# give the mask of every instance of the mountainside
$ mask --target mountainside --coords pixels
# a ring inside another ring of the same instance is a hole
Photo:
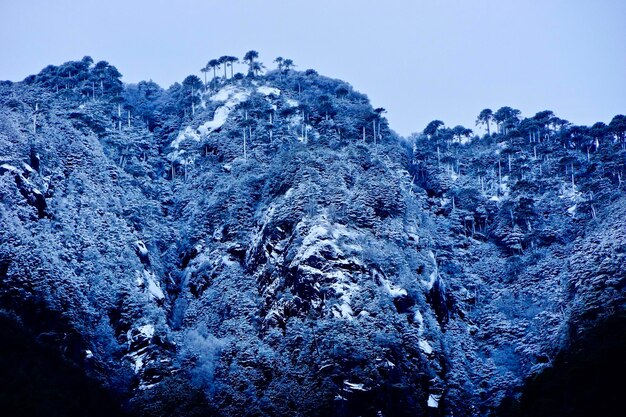
[[[625,369],[623,333],[626,301],[626,208],[623,179],[626,173],[626,118],[617,115],[609,125],[574,126],[546,111],[525,120],[512,108],[480,113],[479,122],[498,125],[498,132],[478,137],[469,129],[433,121],[422,133],[403,139],[390,130],[383,113],[347,83],[284,65],[261,76],[262,65],[252,55],[249,75],[227,73],[206,83],[193,75],[165,90],[152,82],[124,85],[115,66],[89,58],[49,67],[19,83],[0,82],[0,311],[3,331],[19,333],[5,349],[6,357],[20,358],[21,346],[35,346],[19,360],[0,362],[1,384],[22,373],[55,385],[55,373],[67,371],[78,383],[94,388],[84,401],[64,405],[54,398],[72,395],[74,380],[41,400],[42,408],[33,408],[38,399],[23,382],[0,396],[0,406],[16,409],[13,415],[35,415],[52,408],[59,415],[93,415],[98,403],[115,401],[112,413],[133,415],[472,416],[615,414],[619,397],[609,378]],[[564,383],[595,384],[573,401],[562,400]],[[29,372],[30,356],[45,364],[55,355],[48,370]],[[554,393],[547,406],[541,390]]]

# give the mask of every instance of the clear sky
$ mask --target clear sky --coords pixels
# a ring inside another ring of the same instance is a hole
[[[476,115],[486,106],[496,110],[505,105],[520,109],[526,117],[546,108],[579,125],[610,120],[614,114],[626,113],[626,0],[315,0],[252,0],[192,1],[132,0],[82,1],[0,0],[0,79],[20,80],[49,64],[56,64],[90,55],[95,60],[107,60],[119,69],[127,83],[151,79],[166,87],[192,73],[200,74],[199,70],[209,59],[228,54],[242,57],[247,50],[256,49],[268,68],[276,55],[293,59],[298,69],[314,68],[321,74],[345,80],[370,97],[375,107],[386,107],[392,128],[403,135],[422,130],[430,120],[440,119],[450,126],[462,124],[473,129]]]

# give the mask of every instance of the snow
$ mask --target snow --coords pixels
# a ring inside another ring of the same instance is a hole
[[[433,289],[432,288],[438,276],[438,268],[436,259],[434,253],[431,251],[429,251],[429,256],[431,259],[433,263],[433,271],[430,273],[428,281],[422,281],[422,283],[426,286],[427,290]]]
[[[144,284],[144,280],[140,272],[136,270],[135,271],[135,280],[136,284],[138,287],[142,287]]]
[[[273,87],[265,86],[261,86],[257,88],[257,92],[266,96],[273,95],[277,96],[280,95],[281,91],[280,89]]]
[[[333,310],[332,312],[334,317],[339,318],[345,318],[351,320],[353,319],[353,311],[349,304],[345,303],[341,304],[341,305],[337,304],[333,306]]]
[[[32,174],[36,174],[37,173],[30,165],[26,163],[22,163],[23,168]]]
[[[321,366],[320,367],[318,372],[320,372],[327,368],[332,367],[333,365],[333,363],[327,363]]]
[[[181,143],[186,140],[200,141],[201,137],[206,137],[212,132],[221,127],[227,120],[230,113],[237,105],[246,100],[250,96],[250,91],[234,86],[226,86],[208,99],[214,102],[226,102],[214,111],[213,119],[206,122],[195,129],[188,126],[184,129],[170,145],[173,149],[178,149]],[[175,152],[169,153],[170,160],[176,159],[179,155]]]
[[[407,236],[410,239],[408,240],[412,240],[416,243],[414,244],[419,244],[420,240],[420,237],[416,234],[408,231]]]
[[[425,354],[430,355],[433,351],[433,349],[429,343],[429,342],[423,339],[422,339],[420,340],[419,341],[419,346],[420,348]]]
[[[186,140],[190,139],[196,141],[196,142],[200,141],[200,137],[191,127],[187,126],[177,137],[171,144],[170,146],[175,149],[178,149],[181,143]]]
[[[424,330],[424,322],[423,317],[420,311],[418,310],[416,310],[414,316],[415,321],[418,323],[418,334],[421,335],[423,334]]]
[[[19,173],[18,169],[14,166],[9,164],[2,164],[1,166],[0,164],[0,168],[2,168],[9,171],[16,173]]]
[[[368,391],[368,389],[364,388],[364,384],[360,383],[355,383],[347,381],[349,380],[344,380],[344,388],[349,391]]]
[[[222,258],[222,263],[225,265],[230,266],[235,265],[238,263],[231,259],[229,255],[224,255]]]
[[[382,278],[383,285],[392,298],[398,298],[403,296],[407,296],[407,292],[404,288],[394,286],[389,280]]]
[[[153,325],[152,324],[149,324],[141,326],[137,329],[141,335],[148,339],[151,339],[154,335],[155,330]]]
[[[312,228],[304,239],[301,247],[294,261],[296,264],[300,260],[305,260],[320,252],[321,250],[326,248],[331,249],[335,254],[341,255],[342,251],[337,247],[336,243],[328,238],[328,229],[322,226],[317,225]]]
[[[232,108],[227,105],[219,107],[215,110],[213,120],[205,122],[204,124],[198,127],[197,131],[206,136],[212,131],[220,127],[225,123]]]
[[[85,350],[85,357],[86,359],[90,359],[94,356],[92,351],[90,350]]]
[[[156,281],[156,277],[153,273],[148,271],[144,271],[144,275],[148,283],[148,290],[152,297],[158,300],[162,300],[165,298],[164,294],[159,285]]]
[[[144,364],[143,360],[146,355],[146,353],[141,353],[143,354],[136,354],[128,355],[133,359],[134,359],[133,369],[136,374],[139,373],[139,372],[144,365]]]
[[[438,408],[440,397],[441,399],[441,395],[434,394],[430,394],[428,398],[427,405],[428,407],[433,408]]]
[[[577,208],[577,204],[574,204],[574,205],[567,209],[567,211],[569,215],[574,216],[576,213]]]
[[[295,100],[291,99],[286,99],[285,102],[289,107],[297,107],[299,104],[299,102]]]
[[[155,329],[152,324],[147,324],[136,328],[137,332],[133,337],[132,330],[127,331],[127,335],[129,346],[132,345],[132,342],[138,339],[142,339],[150,340],[154,337]],[[144,364],[144,360],[148,354],[145,346],[137,351],[131,353],[127,355],[133,362],[133,369],[135,373],[139,373],[139,371],[143,368]]]
[[[139,240],[135,242],[137,248],[142,255],[148,255],[148,251],[145,245],[142,241]]]
[[[219,91],[209,98],[210,100],[215,102],[224,101],[228,100],[231,95],[238,91],[242,91],[237,87],[232,85],[229,85],[219,90]]]

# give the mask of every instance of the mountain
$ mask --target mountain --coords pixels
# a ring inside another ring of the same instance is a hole
[[[624,116],[589,127],[573,125],[547,110],[527,119],[509,107],[480,114],[481,123],[497,122],[498,132],[480,137],[462,126],[451,128],[436,120],[421,133],[403,139],[390,130],[382,108],[374,109],[363,95],[344,82],[282,65],[262,75],[258,56],[248,56],[250,74],[225,74],[206,83],[193,75],[165,90],[152,82],[124,85],[115,66],[89,58],[49,67],[21,82],[0,83],[0,328],[8,334],[1,363],[1,406],[16,416],[49,413],[61,415],[243,415],[432,416],[616,415],[619,396],[611,378],[624,371],[624,341],[626,210],[624,191],[626,128]],[[44,394],[32,393],[31,380],[46,388]],[[85,393],[75,402],[61,400],[74,397],[79,385]]]

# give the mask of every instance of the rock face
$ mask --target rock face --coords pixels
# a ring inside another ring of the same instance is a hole
[[[524,141],[524,120],[513,134],[458,140],[442,136],[398,138],[364,97],[342,82],[307,72],[284,71],[211,83],[215,89],[191,93],[184,83],[166,91],[151,83],[123,86],[113,66],[84,60],[46,69],[21,83],[0,84],[0,306],[7,317],[105,389],[130,415],[334,415],[347,416],[456,415],[510,415],[533,408],[539,382],[524,388],[526,381],[558,368],[562,356],[599,325],[623,313],[626,230],[622,178],[624,174],[623,143],[608,131],[591,155],[582,152],[575,136],[549,131],[544,142]],[[81,87],[104,77],[102,93],[87,97]],[[71,80],[62,79],[66,65],[83,75]],[[37,109],[37,130],[32,132],[32,109]],[[120,123],[121,105],[131,114]]]

